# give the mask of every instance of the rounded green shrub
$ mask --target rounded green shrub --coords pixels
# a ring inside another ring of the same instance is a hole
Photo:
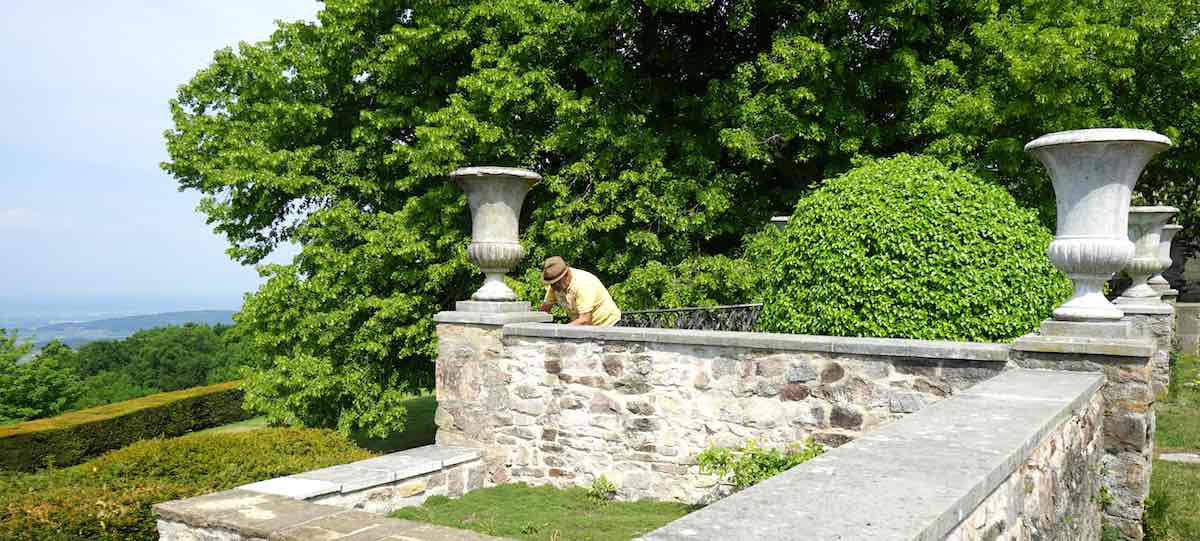
[[[838,177],[830,179],[799,201],[781,240],[762,265],[769,265],[766,306],[759,326],[764,330],[808,334],[979,341],[1003,341],[1029,332],[1071,293],[1069,280],[1052,266],[1045,254],[1052,236],[1031,210],[1020,207],[1005,190],[964,171],[951,170],[933,158],[901,155],[892,158],[869,161]]]

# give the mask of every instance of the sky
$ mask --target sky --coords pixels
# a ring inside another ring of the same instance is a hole
[[[176,182],[159,167],[167,157],[162,132],[171,126],[168,102],[196,71],[208,65],[215,49],[267,39],[278,20],[314,19],[321,4],[308,0],[125,0],[48,2],[43,0],[8,0],[0,17],[0,263],[0,316],[52,306],[116,313],[240,307],[243,293],[254,290],[261,281],[254,269],[234,263],[224,252],[228,245],[195,210],[200,197],[195,191],[179,193]]]

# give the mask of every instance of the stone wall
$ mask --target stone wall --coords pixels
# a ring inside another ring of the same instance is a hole
[[[1091,339],[1073,340],[1031,336],[1020,339],[1013,345],[1012,364],[1023,368],[1050,369],[1098,373],[1103,374],[1106,380],[1102,393],[1105,399],[1103,426],[1104,438],[1104,454],[1101,460],[1101,480],[1109,497],[1104,508],[1105,521],[1122,531],[1126,539],[1141,540],[1143,535],[1141,522],[1145,499],[1149,493],[1155,424],[1152,358],[1157,348],[1155,342],[1145,339]]]
[[[681,541],[693,539],[837,539],[845,541],[909,540],[926,541],[949,539],[961,541],[1092,540],[1100,538],[1101,526],[1099,469],[1103,448],[1103,397],[1098,391],[1104,381],[1099,375],[1015,369],[897,421],[768,480],[716,502],[643,537],[650,541]]]
[[[536,324],[499,326],[445,323],[438,325],[439,354],[437,366],[438,444],[481,448],[490,483],[520,481],[534,484],[583,485],[603,474],[619,486],[619,498],[652,498],[707,503],[723,493],[711,477],[699,474],[695,456],[709,446],[736,446],[752,439],[764,446],[782,446],[810,438],[833,448],[998,374],[1004,367],[1008,349],[1002,345],[644,329],[588,329]]]
[[[1100,538],[1102,524],[1098,503],[1101,499],[1100,461],[1103,450],[1102,422],[1103,396],[1095,392],[1086,406],[1074,412],[1041,442],[1021,465],[946,537],[946,541],[988,541],[1002,539],[1010,541],[1028,541],[1044,539],[1079,540]]]

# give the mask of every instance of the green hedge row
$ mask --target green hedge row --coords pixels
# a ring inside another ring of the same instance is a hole
[[[60,416],[0,427],[0,470],[30,471],[49,466],[71,466],[110,450],[121,448],[144,439],[175,436],[197,430],[243,420],[253,416],[242,408],[243,393],[237,381],[152,395],[136,399],[68,413]]]
[[[0,540],[15,541],[157,541],[156,518],[151,508],[155,503],[201,495],[249,483],[369,458],[372,454],[333,431],[313,429],[265,428],[250,432],[189,435],[184,437],[141,441],[70,468],[46,469],[30,473],[0,471]]]

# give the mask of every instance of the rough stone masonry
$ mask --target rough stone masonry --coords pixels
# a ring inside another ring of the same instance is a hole
[[[752,440],[766,447],[780,447],[809,438],[832,448],[998,374],[1005,366],[1007,347],[987,344],[965,345],[920,341],[676,331],[651,339],[634,329],[566,329],[536,324],[500,326],[445,323],[438,325],[439,355],[437,364],[438,444],[481,448],[489,483],[521,481],[533,484],[584,485],[602,474],[618,485],[621,499],[653,498],[692,502],[708,502],[728,492],[710,476],[700,474],[696,456],[708,446],[737,446]],[[592,338],[548,336],[556,332],[584,333]]]

